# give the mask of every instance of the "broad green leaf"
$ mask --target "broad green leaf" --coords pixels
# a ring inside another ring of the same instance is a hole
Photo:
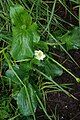
[[[17,60],[21,60],[33,57],[32,45],[32,41],[29,36],[28,32],[26,32],[24,33],[18,34],[17,36],[13,38],[12,46],[11,50],[11,54],[14,59]]]
[[[62,68],[61,68],[57,65],[52,63],[47,59],[46,59],[44,64],[45,66],[44,65],[45,72],[49,77],[53,77],[62,75],[63,71]]]
[[[80,28],[78,27],[76,27],[76,28],[66,34],[61,37],[61,41],[66,43],[67,50],[74,49],[79,49],[80,47]]]
[[[17,84],[21,84],[20,83],[18,79],[15,75],[11,69],[8,69],[5,74],[6,74],[7,77],[13,82]],[[16,73],[18,74],[18,72],[20,72],[19,75],[21,73],[19,69],[19,68],[14,66],[13,68]]]
[[[32,22],[32,18],[31,17],[25,9],[20,5],[15,5],[12,7],[10,7],[10,15],[12,23],[14,26],[15,27],[19,28],[19,29],[23,27],[26,28],[24,27],[28,28],[31,24]]]
[[[37,60],[39,59],[33,58],[31,62],[32,62],[33,65],[36,65],[41,66],[41,61]]]
[[[14,7],[11,7],[10,12],[10,16],[12,23],[13,41],[12,39],[11,53],[12,57],[16,60],[21,60],[29,58],[32,58],[33,56],[33,43],[37,43],[38,42],[40,38],[37,32],[37,24],[35,23],[32,24],[32,19],[31,17],[23,7],[19,5],[15,5]]]
[[[38,33],[37,34],[37,29],[38,27],[36,23],[34,23],[29,27],[28,31],[30,35],[30,36],[34,43],[38,43],[40,39],[40,37]]]
[[[29,76],[29,72],[32,68],[32,66],[30,62],[24,62],[20,63],[20,72],[21,70],[20,78],[23,79],[27,79]]]
[[[14,71],[15,71],[22,81],[24,81],[25,78],[26,80],[26,84],[27,82],[28,77],[29,79],[29,72],[31,69],[32,68],[30,62],[24,62],[20,63],[19,67],[17,64],[14,66],[13,67]],[[11,69],[9,69],[6,71],[6,75],[11,81],[17,83],[15,84],[20,84],[20,83],[18,79],[15,75]]]
[[[36,94],[32,86],[30,85],[32,84],[28,84],[28,88],[27,86],[26,88],[28,92],[28,94],[27,96],[26,91],[24,87],[21,89],[17,96],[17,103],[20,111],[24,116],[28,116],[32,115],[31,109],[30,108],[30,104],[28,100],[28,99],[28,95],[30,100],[32,107],[33,111],[35,112],[37,106],[36,95],[34,94]]]

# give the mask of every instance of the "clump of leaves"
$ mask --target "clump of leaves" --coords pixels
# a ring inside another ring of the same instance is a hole
[[[36,43],[40,40],[39,34],[38,36],[37,32],[37,25],[36,23],[32,23],[32,19],[30,15],[28,14],[26,10],[24,10],[22,6],[18,5],[15,6],[10,8],[10,15],[12,23],[12,27],[13,37],[11,48],[11,53],[12,57],[16,60],[20,60],[28,58],[32,58],[33,56],[33,43],[37,42]]]
[[[49,77],[62,74],[62,69],[57,66],[58,65],[53,64],[54,68],[53,71],[52,70],[52,63],[51,66],[49,60],[46,60],[46,57],[44,61],[40,61],[35,58],[34,55],[35,50],[41,49],[44,51],[48,50],[48,47],[46,43],[42,42],[40,42],[40,37],[38,33],[37,32],[37,25],[36,23],[32,23],[32,18],[28,13],[22,6],[18,5],[13,5],[15,6],[10,7],[10,15],[12,26],[12,42],[10,45],[10,52],[11,56],[13,59],[14,65],[11,64],[9,59],[8,58],[4,52],[4,55],[8,63],[9,67],[10,68],[6,71],[6,75],[10,80],[11,78],[12,83],[17,85],[18,87],[19,88],[13,87],[13,96],[14,98],[17,102],[18,107],[20,111],[24,116],[28,116],[33,115],[34,117],[34,113],[36,109],[37,105],[37,100],[36,96],[38,93],[34,87],[33,86],[37,84],[36,83],[32,81],[32,83],[31,82],[29,79],[29,75],[30,73],[34,68],[35,67],[39,68],[41,66],[45,66],[44,71],[44,73],[48,73],[47,72],[46,66],[50,72],[48,75]],[[55,71],[59,69],[59,71],[61,71],[59,74]],[[54,74],[52,75],[51,71]],[[19,64],[16,63],[19,62]],[[13,86],[15,86],[14,84]],[[33,85],[32,84],[33,83]]]
[[[42,98],[42,91],[41,91],[39,86],[38,85],[42,80],[47,81],[47,80],[50,81],[57,86],[57,89],[64,91],[67,95],[71,96],[70,94],[55,82],[51,79],[54,78],[55,76],[59,76],[62,75],[63,71],[62,68],[67,71],[64,67],[63,67],[57,62],[51,58],[47,56],[46,52],[48,52],[48,46],[46,42],[40,41],[40,37],[38,33],[37,32],[37,24],[32,22],[32,18],[26,10],[20,5],[15,5],[10,7],[10,16],[12,27],[12,40],[10,43],[10,47],[8,50],[8,53],[4,52],[6,51],[3,51],[4,57],[5,58],[7,62],[9,67],[5,74],[8,79],[11,80],[13,88],[12,96],[17,102],[17,103],[19,110],[24,116],[28,116],[32,115],[34,119],[35,120],[35,114],[36,108],[38,104],[39,103],[45,113],[50,120],[51,120],[50,116],[47,113],[40,99]],[[42,52],[37,52],[39,53],[37,58],[40,57],[42,56],[40,55],[45,55],[44,59],[36,59],[35,54],[36,49],[38,51],[42,50]],[[43,75],[43,78],[40,76]],[[53,61],[54,63],[50,62]],[[10,51],[10,54],[7,54],[9,53]],[[68,73],[70,73],[69,71]]]

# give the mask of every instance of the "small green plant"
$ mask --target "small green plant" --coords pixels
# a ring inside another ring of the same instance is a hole
[[[6,76],[11,80],[14,85],[13,86],[17,85],[16,86],[16,87],[17,88],[13,87],[13,96],[17,102],[20,111],[23,115],[28,116],[33,115],[33,116],[35,120],[35,113],[34,115],[37,105],[37,101],[40,103],[44,111],[44,108],[40,100],[40,95],[41,90],[40,89],[38,94],[38,88],[37,83],[39,75],[34,78],[34,74],[33,76],[30,75],[34,73],[35,74],[39,74],[41,73],[42,75],[50,80],[52,80],[51,76],[52,77],[53,77],[61,75],[63,72],[62,68],[56,65],[58,64],[51,63],[45,52],[47,52],[46,49],[46,47],[48,51],[48,47],[47,44],[43,42],[41,46],[41,43],[40,38],[37,32],[37,25],[36,23],[32,23],[32,19],[31,17],[23,7],[19,5],[14,5],[16,6],[10,7],[10,16],[12,23],[12,40],[9,48],[10,52],[10,55],[4,52],[3,50],[4,57],[6,60],[9,66],[9,68],[6,72]],[[44,49],[43,51],[42,45],[43,45]],[[50,120],[51,118],[47,115],[49,118]],[[47,114],[46,112],[45,114]],[[48,75],[45,75],[46,74]]]
[[[1,39],[5,38],[7,46],[1,49],[0,54],[1,54],[3,58],[4,68],[6,68],[5,71],[4,76],[2,76],[2,79],[11,82],[12,91],[11,96],[15,101],[16,99],[17,107],[15,107],[19,110],[17,110],[17,114],[18,112],[24,116],[28,117],[28,119],[31,115],[33,117],[32,119],[36,120],[35,114],[37,106],[40,105],[40,106],[48,118],[50,120],[54,119],[55,120],[56,120],[56,116],[55,115],[51,116],[47,114],[46,108],[42,101],[43,95],[43,91],[49,91],[45,90],[50,88],[54,90],[52,91],[61,91],[68,95],[70,97],[76,98],[65,89],[68,86],[65,84],[57,84],[53,79],[58,76],[60,76],[63,74],[63,70],[64,70],[72,76],[78,82],[80,82],[80,78],[78,78],[73,74],[69,71],[63,66],[55,60],[49,52],[49,46],[47,45],[53,44],[43,41],[41,41],[40,36],[37,31],[38,31],[38,27],[36,23],[32,21],[32,18],[29,11],[28,12],[25,8],[18,4],[16,4],[10,6],[10,10],[9,12],[10,14],[11,30],[12,31],[10,36],[9,37],[2,34],[0,36]],[[79,43],[75,43],[75,38],[73,42],[74,35],[65,35],[61,37],[60,36],[61,43],[64,40],[68,50],[74,48],[72,47],[79,48],[80,48],[80,47]],[[0,111],[4,113],[1,114],[5,114],[5,118],[9,117],[8,113],[5,111]],[[43,33],[48,29],[49,25],[48,25],[44,31]],[[54,37],[48,32],[48,33],[54,40]],[[53,8],[55,7],[56,1],[56,0],[55,1]],[[16,116],[12,118],[14,119],[19,115],[15,115]],[[70,38],[71,42],[69,44],[69,40]],[[62,46],[59,41],[59,44],[57,44]],[[78,34],[77,31],[76,34]],[[68,38],[68,39],[65,38],[69,37]],[[74,30],[73,33],[75,32]]]

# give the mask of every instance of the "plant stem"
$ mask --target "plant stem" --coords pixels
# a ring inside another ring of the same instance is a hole
[[[72,57],[66,50],[58,41],[50,32],[47,31],[45,32],[48,32],[48,33],[53,40],[55,40],[55,42],[59,44],[59,45],[62,49],[70,58],[80,69],[80,66],[78,64]],[[45,29],[40,23],[39,23],[43,28],[44,29]]]
[[[4,51],[10,46],[8,45],[7,47],[3,48],[0,52],[0,54]]]
[[[59,85],[50,77],[49,77],[45,74],[39,70],[35,68],[35,70],[46,78],[50,81],[60,89],[66,94],[70,97],[72,97],[77,100],[79,100],[67,91],[64,89]]]
[[[45,29],[42,34],[44,34],[44,33],[49,27],[53,17],[55,8],[56,2],[58,0],[54,0],[54,2],[51,14],[50,19],[48,23],[46,28]]]
[[[33,109],[33,108],[29,95],[28,91],[26,86],[22,81],[14,70],[12,66],[5,53],[4,52],[3,50],[4,57],[6,60],[10,68],[19,81],[24,87],[25,89],[26,94],[28,98],[29,106],[33,116],[34,120],[36,120],[35,115]]]
[[[63,0],[58,0],[69,13],[77,20],[79,20],[67,7],[66,5],[63,5],[65,4],[61,1]]]
[[[38,96],[37,94],[36,97],[43,110],[45,114],[48,118],[50,120],[52,120],[48,114],[47,113],[41,101]]]
[[[75,79],[76,79],[77,82],[80,82],[80,79],[78,78],[68,70],[63,66],[55,60],[47,55],[47,57],[59,66],[68,73]]]

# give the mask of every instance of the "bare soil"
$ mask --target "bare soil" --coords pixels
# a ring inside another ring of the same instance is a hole
[[[51,113],[55,111],[55,105],[57,109],[56,112],[57,110],[57,116],[59,116],[59,120],[80,120],[80,83],[77,83],[70,75],[65,72],[64,72],[61,77],[57,78],[55,78],[55,81],[58,83],[70,83],[74,84],[69,87],[72,89],[69,89],[69,92],[75,96],[78,100],[76,100],[72,98],[69,97],[63,93],[48,93],[46,101],[47,106],[47,110],[49,114],[53,114]],[[80,68],[79,68],[70,60],[68,56],[65,57],[65,55],[62,54],[62,57],[60,52],[60,55],[57,51],[57,55],[60,56],[59,58],[56,57],[56,59],[58,59],[59,62],[61,61],[65,67],[71,71],[78,77],[80,77]],[[68,52],[71,54],[71,55],[79,65],[80,67],[80,50],[72,50]],[[48,120],[44,114],[45,113],[41,112],[42,111],[38,108],[36,113],[37,115],[37,120]],[[63,59],[65,58],[65,60]]]

